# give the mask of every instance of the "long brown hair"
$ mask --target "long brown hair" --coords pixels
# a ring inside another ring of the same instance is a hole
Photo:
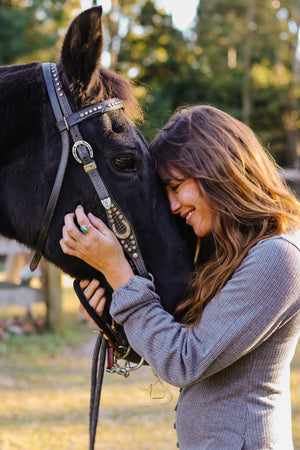
[[[212,211],[212,231],[209,238],[213,244],[213,251],[204,255],[201,246],[190,288],[188,298],[177,308],[177,312],[184,312],[183,324],[196,325],[200,320],[205,303],[209,301],[217,294],[232,275],[250,249],[260,240],[283,233],[290,230],[300,228],[300,206],[295,196],[280,176],[275,162],[249,127],[224,112],[210,106],[195,106],[176,112],[150,145],[150,150],[156,162],[158,175],[163,179],[174,178],[174,168],[184,179],[192,177],[197,180],[201,194],[205,197]]]

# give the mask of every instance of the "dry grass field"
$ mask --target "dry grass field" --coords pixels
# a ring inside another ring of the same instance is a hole
[[[25,336],[15,336],[7,341],[0,341],[0,450],[88,450],[88,423],[91,357],[96,336],[93,329],[79,318],[77,301],[71,288],[67,286],[64,290],[64,332],[62,336],[55,336],[48,334]],[[173,427],[175,406],[178,393],[177,389],[165,384],[160,384],[150,369],[145,367],[125,379],[117,375],[106,375],[102,395],[99,422],[95,449],[116,450],[120,448],[124,450],[169,450],[176,448],[176,435]],[[295,450],[300,450],[300,344],[293,362],[291,385],[293,408],[293,429]],[[13,308],[6,314],[16,314]]]

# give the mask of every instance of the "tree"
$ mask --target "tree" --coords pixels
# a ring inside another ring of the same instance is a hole
[[[57,51],[55,45],[59,37],[59,31],[70,19],[72,11],[75,6],[79,7],[79,1],[72,0],[66,7],[61,1],[49,0],[45,1],[41,0],[0,0],[0,65],[6,65],[20,62],[24,63],[36,59],[42,59],[43,54],[51,59],[57,56]]]
[[[296,18],[296,0],[233,0],[201,0],[197,12],[198,19],[194,30],[196,34],[195,48],[199,47],[199,65],[200,85],[208,86],[198,100],[215,104],[250,124],[282,164],[287,162],[287,143],[290,139],[287,123],[294,117],[294,129],[296,112],[299,107],[299,93],[295,87],[295,79],[293,75],[293,65],[295,49],[297,43]]]
[[[140,96],[146,113],[147,122],[141,129],[148,140],[152,139],[156,133],[179,105],[186,103],[184,92],[188,87],[189,80],[188,76],[190,60],[192,52],[182,33],[173,26],[171,16],[156,8],[153,1],[147,1],[142,4],[138,14],[132,10],[128,20],[127,32],[121,42],[120,47],[118,69],[134,80],[137,84],[137,92]]]

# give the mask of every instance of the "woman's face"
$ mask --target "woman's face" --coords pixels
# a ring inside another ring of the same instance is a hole
[[[167,193],[172,213],[175,214],[180,214],[181,217],[185,219],[187,224],[193,227],[194,232],[198,237],[203,237],[211,233],[212,227],[212,212],[206,200],[201,193],[198,184],[194,178],[189,178],[183,181],[179,181],[175,178],[167,182]]]

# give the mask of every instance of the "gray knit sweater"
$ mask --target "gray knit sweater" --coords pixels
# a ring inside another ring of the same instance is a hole
[[[292,450],[290,394],[290,365],[300,333],[300,230],[261,241],[251,249],[233,275],[220,292],[205,308],[200,324],[192,329],[184,327],[174,321],[173,317],[162,309],[153,284],[148,280],[135,276],[126,284],[114,291],[111,309],[112,318],[123,325],[130,344],[151,366],[162,379],[181,388],[177,409],[176,426],[180,449],[223,450],[288,450]]]

